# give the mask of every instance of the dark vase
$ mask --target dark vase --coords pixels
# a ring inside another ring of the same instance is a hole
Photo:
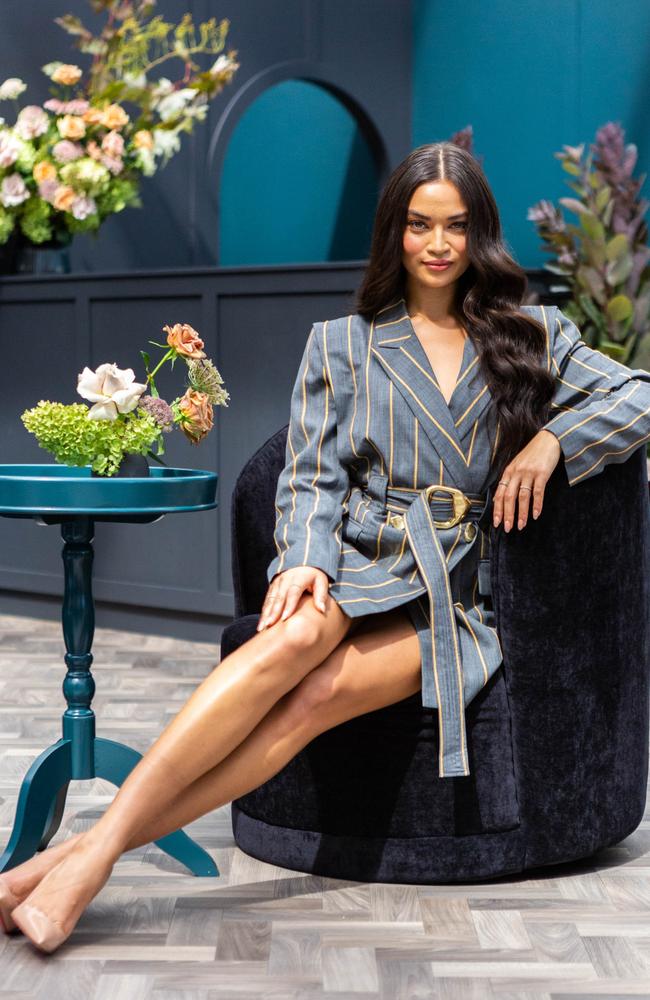
[[[123,477],[121,478],[147,477],[150,475],[149,466],[145,455],[133,453],[126,453],[117,472],[110,478]],[[106,478],[93,471],[91,475],[98,478]]]
[[[0,246],[0,273],[9,274],[27,274],[44,275],[67,274],[71,273],[70,252],[69,247],[72,241],[72,234],[67,231],[63,231],[50,240],[38,244],[30,242],[20,230],[13,232],[6,243]]]

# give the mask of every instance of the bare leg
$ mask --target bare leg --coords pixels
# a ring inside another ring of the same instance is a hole
[[[361,628],[356,636],[341,643],[326,660],[276,703],[256,729],[221,762],[180,792],[174,800],[142,820],[123,849],[130,849],[158,838],[257,787],[276,773],[319,733],[348,719],[402,699],[420,689],[419,649],[413,627],[404,612],[398,610],[384,615],[380,626]],[[43,895],[47,876],[27,901],[44,909],[47,904],[54,919],[65,919],[55,895],[57,889],[53,882],[50,892]],[[89,883],[88,866],[102,851],[95,846],[90,854],[75,848],[71,854],[83,854],[86,866],[81,873],[75,865],[82,882]],[[72,909],[79,916],[86,903],[80,903]],[[23,891],[27,891],[27,881],[23,873]],[[64,893],[64,899],[70,908],[69,893]]]

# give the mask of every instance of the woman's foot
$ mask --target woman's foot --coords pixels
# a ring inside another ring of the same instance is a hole
[[[23,901],[47,873],[67,855],[84,834],[79,833],[54,846],[37,853],[30,859],[14,868],[0,874],[0,922],[5,933],[10,933],[17,929],[10,912]]]
[[[83,837],[76,847],[45,875],[34,889],[11,913],[15,923],[37,948],[47,952],[53,951],[69,937],[84,910],[107,881],[116,859],[98,845]]]

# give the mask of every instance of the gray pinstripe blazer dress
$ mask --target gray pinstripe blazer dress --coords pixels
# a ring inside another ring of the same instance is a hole
[[[304,564],[320,568],[330,577],[330,595],[350,617],[366,615],[404,605],[418,634],[422,667],[422,705],[439,709],[439,777],[469,775],[464,709],[503,662],[489,592],[488,524],[478,524],[495,483],[494,457],[498,446],[498,421],[471,336],[466,337],[460,373],[447,405],[401,298],[366,320],[358,314],[315,323],[310,331],[292,393],[285,465],[277,483],[274,540],[277,553],[266,570],[269,584],[276,573]],[[557,375],[551,418],[545,426],[559,438],[570,486],[599,473],[610,462],[623,462],[650,437],[650,373],[626,367],[584,344],[576,326],[555,306],[521,306],[546,327],[546,367]],[[473,503],[460,522],[445,528],[436,523],[453,517],[452,498],[442,492],[425,495],[424,488],[435,483],[459,488]]]

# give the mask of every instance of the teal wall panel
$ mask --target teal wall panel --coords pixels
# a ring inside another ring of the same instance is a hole
[[[540,267],[547,258],[541,249],[533,224],[526,219],[528,207],[543,198],[555,201],[571,193],[559,162],[552,154],[565,146],[593,142],[597,128],[609,121],[619,121],[626,131],[626,141],[638,144],[640,172],[647,170],[649,108],[647,99],[650,70],[647,55],[650,32],[650,3],[634,2],[613,5],[607,0],[537,0],[523,4],[510,0],[464,0],[453,5],[429,0],[415,0],[413,11],[413,146],[447,138],[468,125],[473,127],[475,153],[480,157],[499,206],[506,240],[518,261],[525,267]]]
[[[352,114],[324,88],[303,80],[289,80],[270,87],[243,114],[228,145],[220,185],[219,261],[221,266],[351,260],[367,258],[377,193],[377,174],[370,150]]]

